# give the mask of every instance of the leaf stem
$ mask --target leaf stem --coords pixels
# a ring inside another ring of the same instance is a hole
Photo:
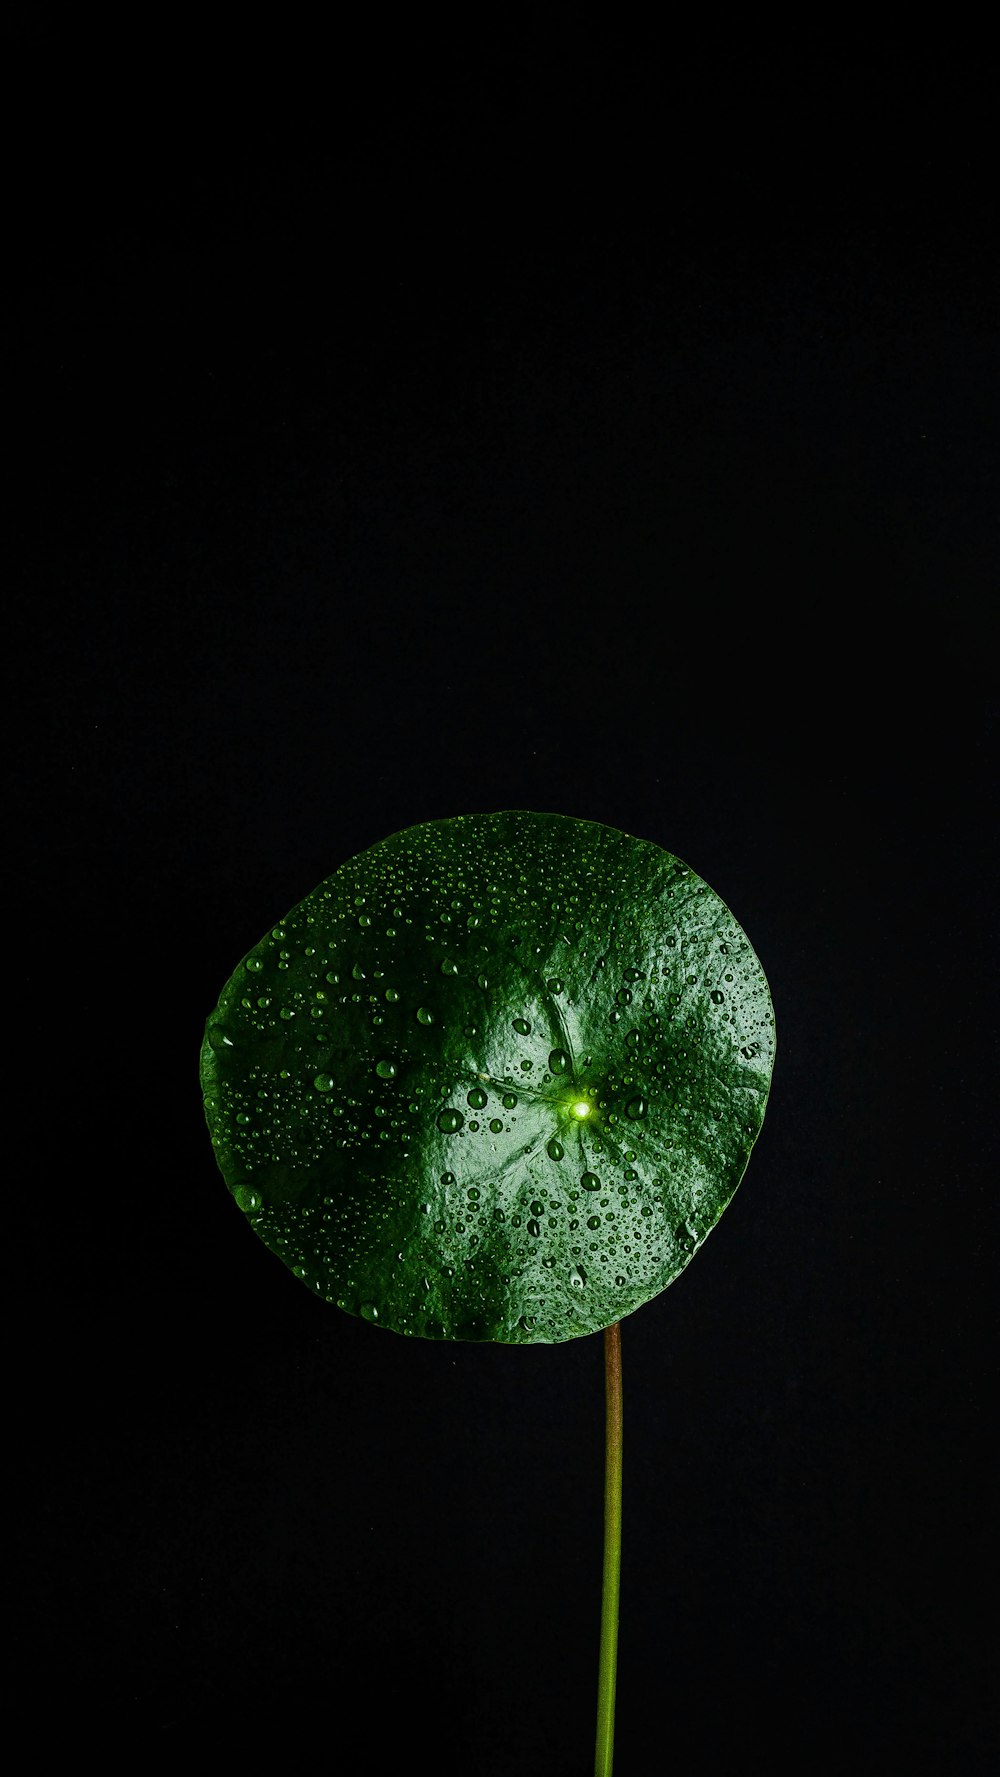
[[[604,1547],[595,1765],[595,1777],[612,1777],[617,1662],[620,1574],[622,1501],[622,1380],[620,1323],[615,1323],[604,1331],[606,1414],[604,1516]]]

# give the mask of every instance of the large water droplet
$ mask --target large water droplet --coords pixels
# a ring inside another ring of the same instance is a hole
[[[525,1035],[530,1034],[531,1027],[529,1022],[521,1016],[513,1020],[513,1028],[518,1034]]]
[[[328,1074],[321,1073],[315,1076],[313,1083],[316,1090],[320,1092],[325,1092],[329,1091],[333,1088],[334,1082],[333,1078]]]
[[[397,1071],[395,1063],[388,1059],[381,1059],[376,1064],[375,1071],[380,1078],[387,1079],[392,1079],[396,1077]]]
[[[583,1188],[588,1191],[595,1191],[601,1189],[601,1181],[594,1173],[587,1171],[581,1177],[581,1184]]]
[[[642,1095],[631,1098],[626,1106],[626,1116],[632,1120],[639,1120],[645,1117],[648,1108],[646,1099]]]
[[[260,958],[252,956],[246,959],[246,967],[248,971],[256,973],[262,970],[263,964]]]
[[[480,1110],[486,1107],[488,1100],[488,1094],[480,1087],[475,1087],[468,1092],[467,1097],[467,1102],[473,1109]]]
[[[434,1016],[432,1011],[428,1008],[424,1006],[417,1007],[416,1015],[417,1021],[424,1025],[431,1025],[434,1021]]]
[[[570,1058],[567,1052],[560,1048],[555,1048],[549,1053],[548,1064],[550,1072],[554,1075],[560,1075],[566,1072],[570,1066]]]
[[[461,1129],[465,1121],[464,1114],[458,1110],[449,1108],[441,1111],[438,1116],[437,1121],[438,1128],[445,1133],[454,1133]]]
[[[555,1161],[560,1161],[564,1156],[564,1149],[557,1139],[553,1138],[547,1143],[546,1150],[549,1157]]]

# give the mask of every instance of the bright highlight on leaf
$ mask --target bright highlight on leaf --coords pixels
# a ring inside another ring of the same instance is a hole
[[[600,1331],[648,1301],[678,1276],[721,1215],[741,1178],[764,1115],[774,1051],[774,1018],[764,973],[743,932],[718,896],[681,861],[655,845],[595,823],[512,810],[432,822],[394,835],[342,866],[271,929],[237,968],[207,1024],[201,1067],[207,1119],[222,1175],[259,1236],[318,1295],[397,1333],[440,1339],[551,1342]]]

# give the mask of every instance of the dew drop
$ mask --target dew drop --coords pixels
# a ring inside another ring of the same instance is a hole
[[[480,1087],[475,1087],[468,1092],[467,1097],[467,1102],[473,1109],[480,1110],[486,1107],[488,1100],[488,1094]]]
[[[454,1133],[461,1129],[465,1121],[464,1114],[457,1110],[451,1108],[440,1111],[437,1120],[437,1126],[443,1133]]]
[[[500,1119],[495,1118],[490,1121],[489,1127],[492,1133],[497,1134],[501,1133],[503,1129],[503,1125]]]
[[[503,1095],[502,1101],[504,1108],[510,1110],[516,1108],[518,1101],[517,1096],[513,1093],[508,1092]]]
[[[588,1191],[595,1191],[601,1189],[601,1180],[589,1170],[582,1175],[580,1181],[582,1188]]]
[[[724,994],[719,990],[717,989],[712,991],[710,997],[713,1004],[718,1005],[722,1004],[724,1000]]]
[[[601,1218],[597,1215],[593,1215],[587,1219],[587,1226],[591,1231],[598,1229],[601,1223]]]
[[[320,1092],[328,1092],[333,1088],[334,1082],[333,1078],[329,1074],[321,1073],[315,1076],[313,1083],[316,1090]]]
[[[566,1072],[570,1066],[570,1058],[566,1051],[560,1048],[555,1048],[550,1053],[548,1059],[549,1070],[554,1075],[560,1075]]]
[[[397,1071],[395,1063],[387,1059],[381,1059],[376,1064],[375,1071],[378,1076],[383,1079],[392,1079],[396,1077]]]
[[[564,1156],[564,1150],[561,1144],[556,1138],[552,1138],[547,1144],[546,1151],[549,1157],[555,1161],[560,1161]]]
[[[440,972],[447,976],[454,976],[458,975],[459,971],[457,963],[453,960],[449,958],[444,958],[440,964]]]
[[[529,1022],[521,1016],[513,1020],[513,1028],[518,1034],[525,1035],[530,1034],[531,1027]]]
[[[629,1100],[626,1106],[626,1116],[633,1121],[640,1120],[646,1116],[648,1107],[646,1099],[640,1095]]]
[[[425,1026],[430,1025],[434,1022],[434,1016],[432,1011],[428,1008],[424,1006],[418,1007],[415,1015],[418,1022]]]
[[[360,1306],[359,1312],[362,1317],[369,1321],[374,1322],[379,1320],[379,1312],[377,1306],[371,1302],[363,1302]]]
[[[247,970],[254,973],[262,971],[263,966],[261,959],[257,957],[248,957],[245,965]]]

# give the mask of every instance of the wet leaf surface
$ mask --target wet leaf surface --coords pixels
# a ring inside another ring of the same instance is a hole
[[[646,1303],[679,1275],[718,1220],[740,1181],[764,1115],[775,1045],[773,1010],[761,964],[724,903],[688,866],[658,846],[596,823],[512,810],[430,822],[396,834],[346,863],[278,923],[240,963],[207,1023],[201,1068],[207,1118],[222,1176],[259,1236],[314,1291],[344,1309],[402,1334],[447,1339],[550,1343],[596,1332]]]

